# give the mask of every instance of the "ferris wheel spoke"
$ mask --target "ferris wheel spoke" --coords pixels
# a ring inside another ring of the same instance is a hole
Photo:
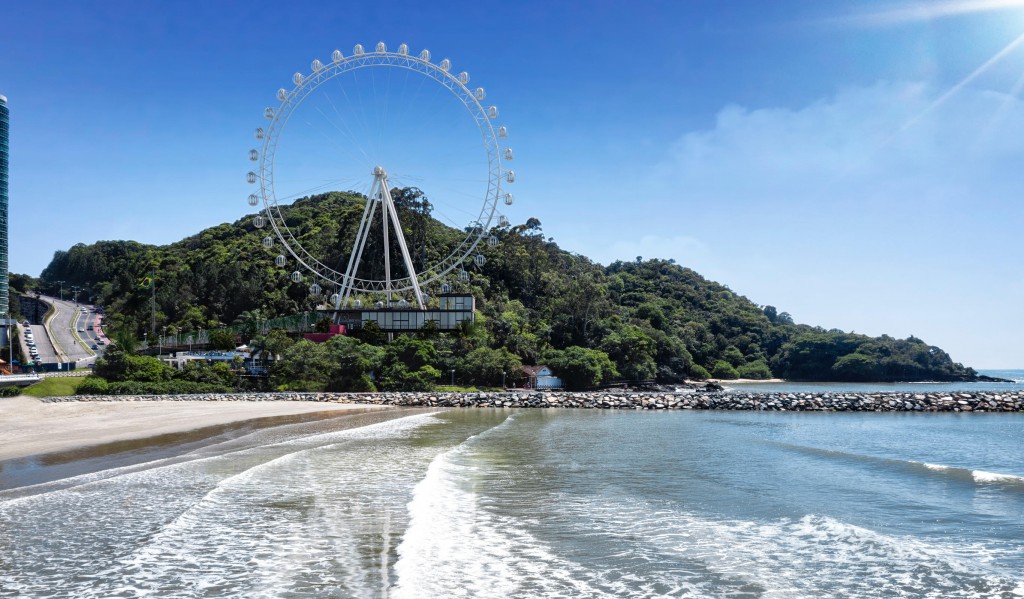
[[[354,182],[352,179],[338,179],[336,180],[330,180],[318,186],[312,187],[277,198],[280,201],[289,201],[299,199],[310,195],[318,191],[333,187],[337,188],[338,186]]]
[[[349,108],[348,112],[352,113],[355,121],[359,124],[363,132],[362,139],[368,139],[369,126],[366,122],[361,106],[361,100],[358,110],[345,89],[340,80],[336,76],[334,80],[340,90]],[[334,104],[330,94],[325,94],[338,116],[344,120],[337,108]],[[359,144],[361,150],[368,161],[372,166],[373,160],[362,148],[362,144]],[[354,69],[352,75],[354,79],[358,76]]]
[[[359,151],[369,164],[372,161],[357,140],[351,133],[349,128],[346,123],[346,127],[349,131],[344,130],[336,123],[326,115],[318,105],[315,110],[320,113],[324,119],[340,133],[351,145],[348,147],[327,135],[323,130],[306,121],[311,129],[316,129],[317,132],[331,143],[335,145],[348,155],[354,157],[358,160],[358,155],[352,152],[352,147]]]
[[[355,89],[358,104],[357,115],[362,115],[363,119],[366,141],[369,147],[371,157],[371,161],[379,161],[379,156],[375,141],[373,127],[367,119],[367,110],[363,98],[363,86],[358,84],[358,71],[362,69],[353,70],[353,76],[356,81]],[[373,69],[370,69],[372,75]]]
[[[497,108],[482,106],[483,88],[470,89],[468,73],[451,74],[451,61],[432,62],[428,52],[410,56],[404,43],[397,52],[388,52],[382,42],[370,53],[357,46],[349,58],[336,51],[327,65],[314,60],[309,74],[294,74],[295,88],[277,93],[282,105],[264,111],[271,124],[257,131],[257,139],[263,141],[261,152],[250,151],[250,159],[259,161],[259,172],[247,175],[250,183],[259,183],[266,219],[289,255],[314,278],[310,293],[319,294],[320,282],[337,290],[337,307],[354,294],[385,294],[413,292],[416,303],[422,307],[422,285],[441,279],[455,268],[465,281],[464,263],[472,258],[479,267],[485,262],[482,255],[471,256],[497,213],[503,185],[502,152],[511,160],[511,150],[500,148],[506,136],[504,127],[496,127]],[[334,225],[321,229],[328,237],[316,243],[316,252],[304,244],[312,231],[290,229],[280,204],[352,180],[363,182],[354,189],[370,185],[356,231]],[[428,261],[424,234],[427,221],[415,221],[408,241],[400,219],[419,218],[403,209],[401,215],[390,192],[393,184],[404,187],[411,182],[429,194],[434,217],[459,232],[445,247],[432,247]],[[317,114],[319,120],[296,118],[297,133],[289,136],[291,146],[278,146],[287,123],[305,100],[310,107],[305,114]],[[465,176],[474,161],[480,160],[479,148],[482,141],[487,169],[487,179]],[[396,259],[403,264],[406,277],[390,270]],[[275,176],[275,171],[297,174],[291,182]],[[373,181],[362,178],[368,166],[375,171]],[[335,176],[358,168],[358,178]],[[410,249],[415,250],[422,270],[418,273]],[[302,281],[299,269],[292,273],[292,281]],[[462,107],[452,112],[452,96]],[[389,167],[393,173],[389,179],[380,164]],[[424,116],[421,121],[411,116],[413,110]],[[409,85],[413,75],[420,78],[417,85]],[[394,68],[401,68],[404,76],[396,76]],[[422,143],[428,138],[442,142]],[[470,127],[477,132],[467,138]],[[515,178],[507,172],[509,184]]]

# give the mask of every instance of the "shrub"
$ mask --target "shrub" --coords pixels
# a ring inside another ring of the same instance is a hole
[[[152,382],[169,380],[175,371],[155,357],[135,355],[125,352],[116,345],[105,353],[104,357],[97,360],[95,368],[95,374],[109,381],[148,381]]]
[[[237,382],[238,375],[231,370],[227,363],[219,362],[211,364],[204,361],[192,360],[185,364],[184,368],[180,371],[174,374],[174,378],[181,381],[187,381],[199,383],[206,383],[219,385],[232,386]]]
[[[727,362],[723,360],[716,361],[716,363],[712,371],[712,377],[720,379],[734,379],[738,378],[738,374],[735,368]]]
[[[562,350],[549,351],[545,358],[547,364],[563,381],[566,388],[571,390],[584,389],[596,386],[604,381],[611,380],[619,374],[614,364],[605,352],[578,346],[572,346]]]
[[[772,378],[772,374],[766,363],[762,360],[755,360],[757,361],[742,365],[737,370],[739,378],[763,380]]]
[[[690,369],[690,374],[692,378],[699,380],[704,380],[710,378],[711,374],[702,366],[698,364],[693,364]]]
[[[831,369],[835,376],[836,380],[847,381],[867,381],[878,380],[880,373],[880,366],[878,361],[875,357],[855,352],[841,357],[834,363]]]
[[[107,380],[101,377],[94,375],[88,375],[83,381],[76,391],[78,394],[87,395],[101,395],[110,393],[108,390],[109,386]]]
[[[402,363],[398,362],[385,367],[382,388],[388,391],[433,391],[440,377],[440,371],[430,365],[425,365],[416,370],[411,370]]]
[[[222,385],[175,380],[163,382],[148,382],[130,381],[109,383],[107,393],[111,395],[153,395],[176,394],[221,393],[231,392],[232,388]]]

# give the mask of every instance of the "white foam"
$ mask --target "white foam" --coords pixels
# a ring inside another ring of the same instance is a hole
[[[1014,575],[988,567],[998,550],[974,547],[945,546],[916,539],[888,535],[823,516],[809,515],[799,519],[785,519],[763,522],[731,520],[712,520],[688,513],[646,505],[596,505],[577,506],[594,514],[594,523],[611,536],[626,539],[644,538],[650,546],[638,548],[654,560],[674,561],[663,556],[675,554],[683,561],[696,560],[728,581],[744,580],[761,588],[764,597],[808,597],[833,596],[839,592],[847,596],[902,596],[910,588],[921,589],[921,597],[974,597],[982,587],[1001,593],[1016,583]],[[726,589],[709,586],[707,574],[698,574],[689,582],[702,588],[702,594],[724,594]]]
[[[1024,476],[980,470],[974,470],[970,469],[944,465],[912,461],[912,463],[919,464],[930,470],[941,472],[957,472],[968,473],[975,483],[981,484],[1006,483],[1024,484]]]
[[[397,438],[436,419],[432,414],[420,414],[359,428],[197,460],[91,481],[73,488],[6,503],[0,513],[0,545],[11,544],[10,574],[0,573],[0,588],[29,595],[46,594],[93,597],[121,594],[206,594],[203,589],[222,587],[240,588],[248,596],[276,596],[295,585],[293,578],[309,578],[356,590],[377,588],[382,582],[378,571],[369,581],[361,566],[359,524],[389,511],[403,518],[405,497],[394,492],[389,482],[404,476],[408,490],[439,449],[431,448],[428,457],[410,459],[409,454],[387,456],[375,439]],[[332,499],[361,485],[371,485],[355,509],[333,503]],[[38,563],[46,563],[51,576],[29,574]],[[346,441],[359,441],[350,457],[342,451],[350,446]],[[79,522],[62,521],[68,513],[80,514]],[[334,458],[344,458],[339,472]],[[34,534],[45,534],[47,538],[25,538]],[[19,543],[3,541],[9,535]]]
[[[488,439],[500,434],[515,422],[512,416],[501,424],[436,457],[431,463],[424,478],[417,484],[407,508],[409,513],[409,525],[398,548],[399,561],[394,565],[399,582],[391,590],[391,596],[399,598],[435,597],[581,596],[590,597],[618,597],[630,594],[630,586],[623,581],[610,579],[602,572],[559,556],[556,551],[529,533],[525,521],[489,511],[477,491],[477,480],[487,466],[476,450],[485,446]]]
[[[298,445],[313,447],[322,446],[335,440],[339,440],[394,434],[418,426],[425,425],[436,418],[436,412],[403,417],[357,428],[305,436],[280,442],[213,455],[203,456],[200,452],[207,452],[220,445],[236,443],[241,437],[197,449],[185,454],[78,475],[55,481],[20,487],[5,494],[17,493],[16,496],[4,498],[5,492],[0,491],[0,511],[17,505],[42,499],[44,495],[51,495],[69,492],[76,487],[107,483],[116,478],[132,474],[152,475],[158,469],[218,460],[233,454],[264,453],[268,448],[291,447]],[[257,431],[244,437],[261,432]],[[33,494],[23,495],[26,491]]]
[[[1005,482],[1024,483],[1024,476],[1021,476],[991,472],[979,470],[973,470],[972,475],[975,481],[979,483],[1000,483]]]

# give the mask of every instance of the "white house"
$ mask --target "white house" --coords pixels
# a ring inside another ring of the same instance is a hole
[[[524,366],[522,369],[527,377],[527,383],[528,387],[538,389],[559,389],[563,387],[563,382],[559,377],[555,376],[552,370],[545,365],[539,365],[535,366]]]

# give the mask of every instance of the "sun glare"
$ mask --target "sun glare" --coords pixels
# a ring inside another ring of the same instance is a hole
[[[849,23],[867,26],[886,26],[925,21],[995,11],[1016,11],[1015,17],[1020,23],[1022,30],[1024,30],[1024,0],[948,0],[932,2],[918,2],[880,11],[852,15],[845,20]]]

